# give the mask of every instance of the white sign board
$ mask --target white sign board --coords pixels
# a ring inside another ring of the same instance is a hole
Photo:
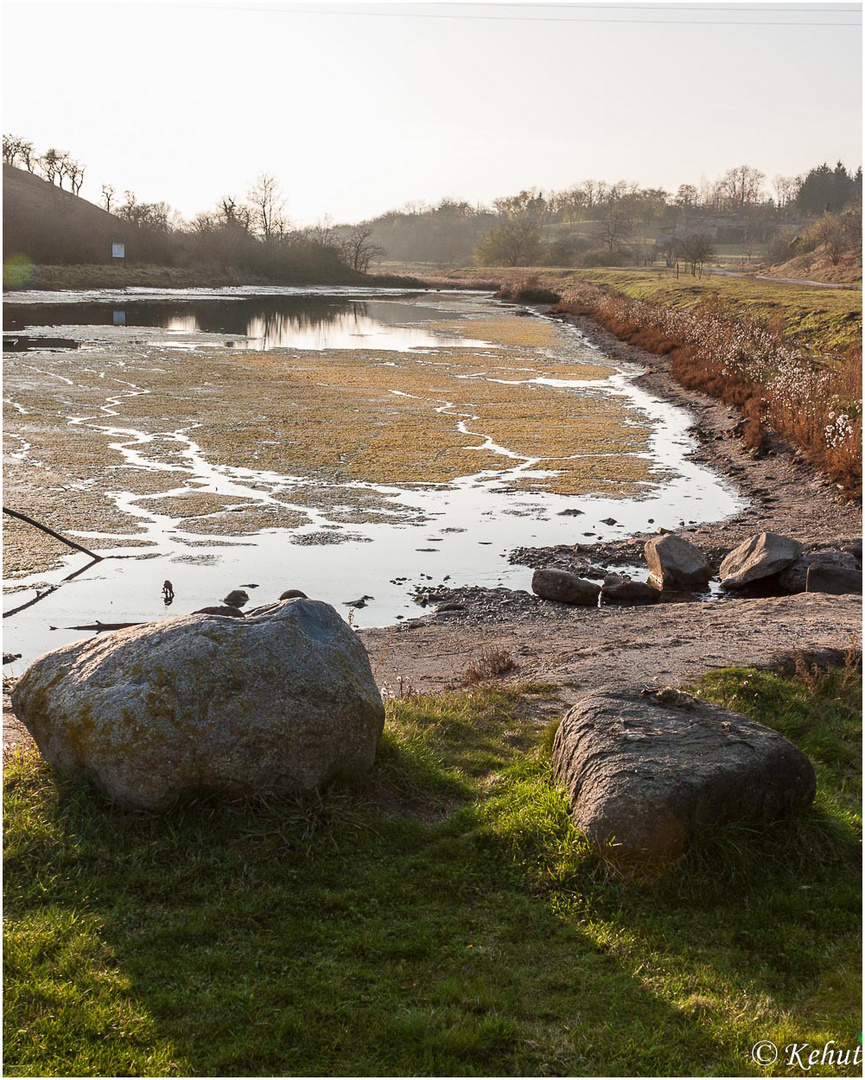
[[[125,259],[125,244],[118,242],[112,242],[112,257],[118,259]]]

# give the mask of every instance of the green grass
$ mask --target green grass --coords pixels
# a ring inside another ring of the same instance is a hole
[[[667,305],[675,309],[688,309],[708,299],[717,297],[736,310],[742,310],[764,322],[776,324],[788,338],[797,340],[818,353],[831,353],[862,344],[862,285],[839,289],[820,288],[761,280],[755,277],[730,277],[707,275],[696,279],[683,273],[678,279],[670,271],[648,270],[607,269],[579,271],[579,278],[597,284],[606,284],[630,297]]]
[[[732,277],[705,275],[701,280],[683,272],[679,276],[659,265],[652,268],[608,268],[575,270],[548,268],[471,268],[452,272],[451,276],[469,281],[473,275],[485,279],[513,280],[531,274],[540,276],[543,285],[560,292],[581,282],[608,286],[629,297],[670,306],[675,309],[687,309],[711,298],[719,298],[735,311],[742,311],[781,329],[785,335],[824,356],[862,346],[862,285],[857,283],[837,290],[761,280],[755,277]]]
[[[52,775],[34,754],[7,766],[5,896],[5,1071],[7,1075],[761,1075],[748,1056],[757,1039],[855,1045],[859,1020],[858,691],[835,677],[812,685],[743,670],[713,675],[699,689],[783,730],[815,759],[821,784],[817,806],[792,822],[763,829],[728,829],[702,838],[674,871],[654,883],[626,885],[609,877],[573,829],[563,793],[550,783],[549,686],[505,692],[484,686],[460,694],[391,702],[377,765],[367,785],[292,800],[230,806],[202,802],[162,817],[115,812],[93,793]]]

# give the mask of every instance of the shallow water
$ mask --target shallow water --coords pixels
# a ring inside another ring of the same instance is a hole
[[[334,295],[286,293],[262,295],[239,294],[232,290],[210,290],[159,296],[131,291],[72,295],[57,303],[56,294],[15,293],[15,300],[3,304],[4,349],[12,352],[42,348],[77,348],[79,344],[116,343],[129,340],[131,330],[135,339],[166,347],[220,346],[260,350],[287,348],[320,351],[327,349],[377,349],[404,351],[417,348],[490,346],[486,343],[461,337],[449,337],[404,323],[417,320],[420,304],[371,298],[367,293]],[[422,307],[424,321],[442,320],[445,316],[433,306]]]
[[[647,418],[652,426],[648,453],[659,480],[646,484],[639,498],[571,496],[513,490],[522,477],[542,474],[538,462],[492,440],[473,419],[447,402],[438,407],[467,435],[479,436],[502,463],[446,483],[397,487],[356,483],[328,486],[327,506],[311,506],[299,495],[310,488],[310,478],[224,465],[207,460],[188,429],[151,436],[130,426],[123,417],[123,398],[149,392],[146,387],[131,384],[105,398],[100,422],[87,424],[106,434],[127,463],[165,477],[160,495],[117,492],[114,501],[131,519],[130,539],[153,542],[151,547],[117,547],[111,557],[90,565],[85,554],[69,554],[58,570],[4,583],[6,613],[26,605],[44,590],[83,568],[79,575],[4,621],[4,649],[24,654],[19,668],[47,649],[90,635],[68,627],[97,622],[136,622],[183,614],[217,603],[231,590],[246,585],[251,607],[275,600],[284,589],[295,588],[333,604],[357,626],[383,626],[424,613],[410,596],[419,585],[477,585],[529,589],[532,570],[508,564],[507,553],[515,547],[582,543],[623,538],[635,532],[722,519],[742,509],[743,501],[724,480],[687,457],[694,447],[689,415],[633,385],[640,368],[620,364],[609,379],[508,379],[511,386],[539,382],[567,394],[607,396],[624,400],[637,419]],[[209,537],[185,531],[179,518],[153,511],[153,500],[207,492],[265,509],[296,511],[304,523],[293,529],[266,529],[254,535]],[[391,324],[397,342],[409,320],[436,322],[435,297],[427,297],[411,311],[401,310]],[[357,510],[356,494],[374,494],[378,501],[374,522],[346,524],[345,515]],[[587,363],[606,358],[572,330]],[[166,578],[173,583],[175,602],[166,607],[161,590]],[[74,537],[86,546],[99,533],[75,533]],[[464,301],[465,312],[477,311],[478,299]],[[364,596],[371,597],[363,607],[348,604]],[[164,452],[156,458],[154,442],[157,437]],[[137,334],[128,328],[112,328],[119,334]],[[175,452],[166,461],[165,440]],[[454,319],[452,303],[445,316]]]

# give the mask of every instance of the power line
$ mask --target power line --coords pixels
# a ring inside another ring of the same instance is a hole
[[[716,11],[736,13],[759,12],[780,12],[784,14],[802,11],[810,14],[819,11],[824,11],[830,14],[859,14],[861,5],[851,3],[839,8],[829,8],[820,3],[810,3],[796,4],[787,7],[776,5],[761,6],[744,2],[733,5],[726,5],[709,2],[701,4],[621,4],[612,0],[608,3],[593,4],[583,3],[578,0],[574,3],[529,4],[527,0],[520,2],[496,2],[495,7],[516,8],[524,8],[530,6],[535,9],[542,8],[602,9],[607,10],[633,10]],[[449,7],[458,6],[455,2],[445,2],[436,6]]]
[[[278,6],[259,7],[252,5],[241,5],[227,4],[218,6],[225,9],[269,13],[311,15],[429,19],[448,20],[473,19],[483,21],[504,21],[531,22],[539,24],[551,23],[628,25],[669,26],[678,25],[707,26],[778,27],[824,27],[857,28],[862,26],[862,22],[809,22],[749,21],[739,22],[731,20],[690,20],[668,19],[648,20],[629,18],[619,19],[589,18],[564,18],[556,17],[546,18],[492,15],[468,13],[450,14],[404,11],[397,12],[377,11],[336,10],[289,8]]]

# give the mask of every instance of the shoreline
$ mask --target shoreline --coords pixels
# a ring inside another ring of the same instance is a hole
[[[583,691],[603,685],[682,684],[714,668],[742,665],[778,667],[796,653],[837,661],[861,640],[861,597],[818,594],[672,602],[642,607],[572,607],[505,590],[468,589],[441,596],[447,609],[396,627],[358,631],[372,659],[379,656],[378,681],[423,693],[457,686],[469,660],[492,648],[506,652],[516,665],[504,682],[542,681],[554,684],[563,703],[574,703]],[[790,535],[812,551],[861,541],[861,508],[848,500],[800,453],[775,438],[759,456],[749,452],[735,433],[740,417],[733,407],[682,386],[671,376],[667,359],[620,340],[586,315],[564,317],[613,360],[634,363],[646,369],[634,381],[660,398],[689,412],[697,447],[690,457],[724,476],[748,502],[744,510],[723,521],[678,529],[676,534],[698,545],[716,566],[726,553],[750,536],[767,531]],[[641,533],[619,541],[518,549],[510,559],[531,567],[553,567],[573,571],[582,564],[644,564],[643,544],[656,533]],[[535,310],[548,310],[545,305],[529,305]]]
[[[527,593],[467,588],[449,609],[394,626],[359,630],[380,686],[431,693],[458,685],[468,662],[486,650],[506,651],[516,665],[506,682],[544,681],[554,685],[563,704],[576,700],[579,691],[611,683],[685,682],[713,668],[746,664],[772,667],[797,651],[840,659],[846,649],[853,646],[861,625],[861,598],[812,594],[709,602],[672,602],[646,607],[575,608],[540,600]],[[621,341],[585,315],[565,317],[612,360],[637,364],[645,369],[634,381],[664,401],[685,409],[693,419],[692,432],[699,444],[690,457],[723,475],[749,502],[743,511],[723,521],[676,530],[716,561],[748,536],[768,530],[795,537],[811,550],[861,538],[859,506],[841,499],[834,484],[824,479],[803,455],[778,442],[756,457],[734,436],[739,419],[735,409],[679,385],[670,375],[668,360]],[[653,532],[614,541],[517,550],[509,559],[524,565],[573,569],[579,562],[642,563],[642,546]],[[4,693],[4,749],[30,741],[29,737],[14,717]],[[539,313],[547,306],[531,305]]]

